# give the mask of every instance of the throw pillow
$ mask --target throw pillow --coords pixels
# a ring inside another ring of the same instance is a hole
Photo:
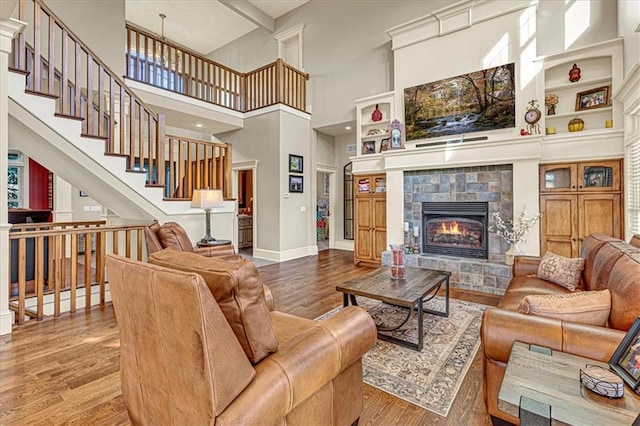
[[[529,314],[568,321],[601,326],[606,325],[611,309],[611,295],[609,289],[601,291],[588,291],[564,294],[542,295],[531,295],[525,296],[518,307],[518,311],[525,314]]]
[[[580,281],[581,275],[584,268],[585,260],[582,258],[567,258],[550,252],[546,252],[541,261],[538,268],[537,274],[539,278],[552,282],[568,289],[571,291],[575,291]]]
[[[221,258],[209,258],[190,252],[180,252],[170,249],[165,249],[149,256],[149,263],[187,272],[194,272],[202,276],[218,304],[250,361],[256,363],[272,352],[277,351],[278,343],[271,321],[263,288],[263,284],[256,267],[249,261],[245,259],[227,261]]]
[[[169,248],[180,251],[193,251],[193,246],[189,237],[183,227],[174,222],[167,222],[161,226],[157,233],[159,239],[162,247]]]

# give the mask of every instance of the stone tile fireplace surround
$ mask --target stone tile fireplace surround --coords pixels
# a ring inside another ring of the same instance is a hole
[[[453,287],[478,291],[493,294],[503,295],[511,276],[511,267],[504,264],[504,252],[508,249],[508,245],[494,233],[488,232],[488,260],[429,254],[424,253],[423,243],[423,202],[466,202],[487,201],[490,213],[497,211],[506,219],[513,219],[513,166],[509,164],[497,165],[474,166],[408,171],[404,171],[404,220],[410,223],[410,228],[416,227],[420,228],[421,254],[407,256],[407,265],[446,270],[452,273],[450,280]],[[384,253],[382,265],[391,264],[390,253]]]

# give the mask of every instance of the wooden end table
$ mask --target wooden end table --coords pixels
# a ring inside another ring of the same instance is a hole
[[[345,282],[341,285],[336,286],[336,290],[343,292],[343,306],[348,306],[350,300],[352,305],[357,306],[356,296],[362,296],[395,305],[409,308],[406,319],[399,325],[394,327],[383,327],[376,324],[378,338],[391,342],[419,351],[423,349],[423,312],[444,317],[449,317],[449,282],[450,272],[414,267],[405,267],[406,273],[404,279],[392,279],[389,267],[383,267],[373,271],[357,278]],[[418,318],[417,324],[418,344],[414,343],[381,333],[381,331],[392,331],[401,327],[408,321],[415,308]],[[445,284],[445,311],[437,311],[423,308],[423,303],[435,297],[442,285]]]
[[[587,364],[598,365],[608,369],[608,365],[594,360],[519,342],[514,342],[498,397],[498,407],[501,411],[520,418],[523,426],[529,424],[604,425],[632,425],[640,412],[640,399],[626,384],[623,398],[611,399],[596,394],[582,387],[580,383],[580,370]]]
[[[197,243],[197,247],[199,248],[204,247],[213,247],[218,246],[229,245],[233,242],[231,240],[217,239],[216,240],[207,242],[198,241]]]

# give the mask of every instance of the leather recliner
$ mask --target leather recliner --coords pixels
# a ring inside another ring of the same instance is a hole
[[[277,350],[252,365],[202,275],[144,263],[110,254],[107,258],[109,282],[121,340],[121,378],[124,401],[133,424],[192,425],[296,425],[349,425],[357,423],[363,409],[362,392],[362,357],[376,342],[376,330],[372,318],[359,307],[347,307],[328,319],[318,322],[275,311],[268,311],[277,339]]]
[[[180,251],[192,252],[204,256],[208,257],[227,256],[235,254],[234,246],[230,244],[218,246],[194,248],[184,228],[175,222],[167,222],[161,226],[156,219],[149,225],[145,226],[144,231],[146,246],[148,255],[166,248],[171,248]]]

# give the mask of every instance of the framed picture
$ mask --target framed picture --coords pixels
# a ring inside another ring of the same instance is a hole
[[[640,317],[638,317],[633,324],[609,361],[609,366],[622,378],[624,382],[632,388],[636,393],[640,393]]]
[[[375,141],[364,141],[362,144],[362,154],[370,154],[375,153]]]
[[[610,98],[610,86],[605,86],[577,93],[575,109],[577,111],[595,109],[609,106]]]
[[[289,175],[289,192],[296,193],[302,193],[303,191],[303,176],[301,176]]]
[[[297,155],[289,154],[289,172],[298,173],[303,173],[303,157]]]
[[[381,140],[381,143],[380,152],[388,151],[390,143],[390,138],[386,138]]]

